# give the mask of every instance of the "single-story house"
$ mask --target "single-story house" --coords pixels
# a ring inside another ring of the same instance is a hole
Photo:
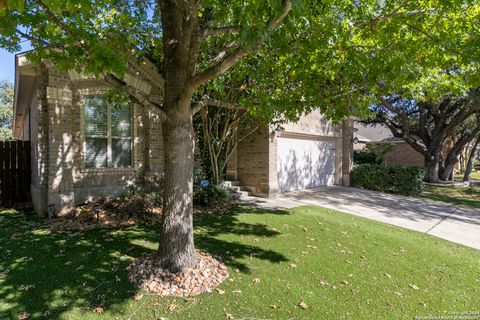
[[[28,61],[24,53],[16,56],[15,102],[14,107],[14,135],[16,139],[29,140],[31,147],[31,192],[34,209],[41,215],[46,215],[49,206],[54,206],[59,214],[67,213],[72,206],[103,195],[118,193],[144,175],[163,171],[164,155],[161,121],[156,111],[140,104],[109,104],[104,96],[111,88],[107,82],[72,71],[60,72],[50,63],[34,64]],[[349,183],[349,174],[352,161],[353,121],[345,120],[341,125],[333,125],[317,111],[301,117],[298,122],[285,125],[284,132],[262,127],[239,144],[235,154],[228,164],[228,178],[238,180],[251,191],[253,195],[271,197],[280,192]],[[136,72],[125,77],[127,83],[161,103],[163,95],[163,80],[150,63],[146,61],[138,65]]]
[[[386,126],[382,124],[365,124],[355,120],[354,127],[354,137],[353,150],[361,150],[369,143],[373,143],[378,145],[388,143],[392,145],[392,149],[384,156],[384,164],[389,165],[418,166],[424,166],[424,156],[414,149],[406,142],[403,139],[394,137],[390,129]]]

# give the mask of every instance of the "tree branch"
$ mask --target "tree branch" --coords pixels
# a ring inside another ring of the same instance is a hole
[[[246,106],[238,105],[231,103],[214,99],[209,98],[208,96],[204,96],[198,101],[192,105],[192,113],[193,115],[200,111],[203,107],[206,107],[211,106],[225,109],[234,110],[246,110],[247,108]]]
[[[258,40],[255,46],[249,49],[241,47],[236,48],[233,52],[226,56],[220,61],[217,64],[206,69],[195,76],[192,81],[192,86],[197,87],[211,80],[224,73],[248,54],[256,50],[260,44]],[[282,8],[281,12],[278,16],[271,18],[267,24],[267,30],[271,32],[276,29],[285,18],[290,11],[292,7],[291,0],[282,0]]]
[[[161,119],[166,119],[167,115],[165,109],[160,105],[156,103],[151,101],[143,94],[136,89],[130,86],[123,80],[111,74],[106,74],[108,75],[104,75],[105,80],[109,83],[115,87],[123,89],[131,98],[140,104],[159,111]]]
[[[239,32],[240,30],[241,29],[237,26],[223,26],[225,27],[208,28],[204,28],[202,32],[203,37],[218,36],[226,34],[235,34]]]
[[[64,22],[55,15],[53,11],[51,11],[49,7],[41,0],[35,0],[44,10],[46,13],[53,21],[56,24],[65,32],[74,39],[77,39],[78,37]]]

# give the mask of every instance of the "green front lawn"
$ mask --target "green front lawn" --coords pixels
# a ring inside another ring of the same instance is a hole
[[[480,180],[480,171],[476,171],[471,173],[470,179],[475,180]],[[462,180],[464,176],[464,174],[462,173],[458,174],[456,174],[454,175],[455,179]]]
[[[196,244],[198,248],[221,256],[228,265],[231,279],[220,286],[220,290],[187,299],[158,297],[144,292],[142,297],[126,280],[125,268],[133,259],[154,250],[158,236],[156,226],[138,226],[95,230],[62,234],[51,234],[43,221],[32,216],[3,211],[0,216],[0,319],[26,317],[55,319],[218,319],[413,319],[416,315],[449,316],[450,312],[477,311],[480,304],[480,252],[430,236],[396,227],[317,207],[303,207],[287,211],[270,212],[238,207],[228,214],[204,216],[196,219]]]
[[[471,173],[471,177],[469,178],[476,180],[480,180],[480,161],[476,161],[474,164],[474,172]],[[463,173],[459,174],[456,174],[455,177],[457,179],[463,179]]]
[[[468,207],[476,208],[480,208],[480,187],[441,187],[425,186],[424,190],[421,195],[423,197],[431,200],[440,201],[449,204]]]

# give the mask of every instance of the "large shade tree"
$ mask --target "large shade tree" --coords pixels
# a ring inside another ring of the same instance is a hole
[[[451,173],[460,153],[466,145],[472,141],[480,132],[476,116],[480,113],[480,91],[476,89],[461,95],[445,95],[437,101],[424,97],[418,101],[398,95],[381,98],[379,103],[371,107],[375,115],[366,122],[377,122],[385,124],[391,131],[394,136],[402,139],[423,156],[425,165],[425,181],[436,182],[440,180],[447,180]],[[447,143],[453,144],[447,151]]]
[[[248,88],[248,94],[233,102],[247,107],[252,114],[261,118],[281,117],[294,118],[300,113],[318,107],[328,116],[338,119],[349,113],[365,110],[372,98],[384,92],[398,92],[399,88],[413,88],[424,68],[446,68],[454,64],[465,65],[478,58],[478,36],[475,32],[479,13],[476,3],[468,0],[362,1],[268,0],[237,1],[191,0],[108,0],[90,1],[30,0],[26,1],[7,0],[0,2],[0,46],[14,51],[19,49],[19,42],[29,39],[36,50],[29,55],[33,61],[50,60],[65,71],[72,68],[104,78],[142,104],[155,108],[162,114],[166,156],[165,161],[164,212],[158,256],[160,265],[174,272],[194,265],[196,261],[193,241],[192,222],[193,115],[207,105],[210,97],[202,95],[205,85],[220,98],[226,82],[223,77],[232,73],[256,78],[255,85]],[[165,93],[163,103],[159,104],[142,95],[123,80],[132,63],[131,57],[152,60],[162,78],[157,83]]]

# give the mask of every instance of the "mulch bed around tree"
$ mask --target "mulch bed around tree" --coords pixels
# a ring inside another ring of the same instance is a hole
[[[127,269],[129,275],[128,278],[130,282],[138,287],[161,296],[174,296],[185,297],[197,295],[205,292],[209,292],[228,278],[227,266],[220,261],[220,258],[216,258],[206,253],[197,250],[198,265],[194,268],[188,269],[176,274],[171,273],[167,270],[161,268],[156,265],[154,255],[149,255],[134,261]]]

